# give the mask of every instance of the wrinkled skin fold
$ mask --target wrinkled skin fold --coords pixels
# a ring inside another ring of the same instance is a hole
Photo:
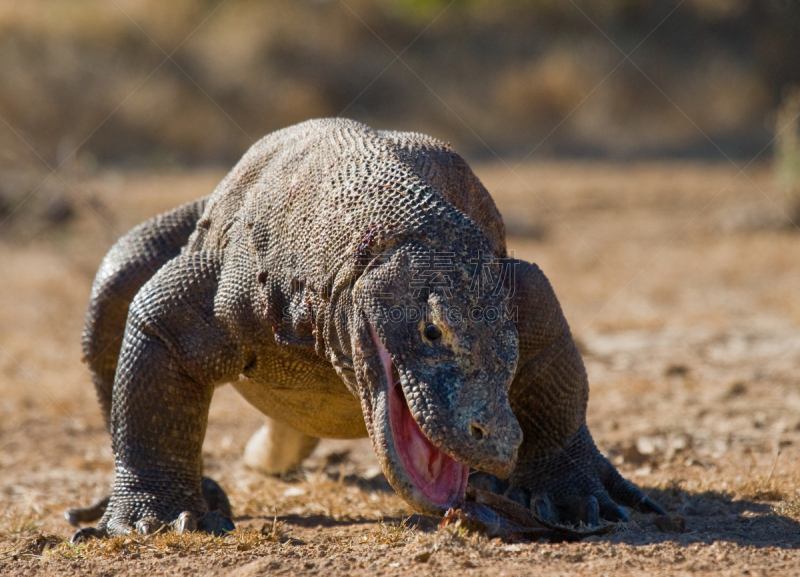
[[[370,437],[387,479],[405,500],[422,513],[440,514],[463,498],[470,469],[507,482],[507,494],[555,520],[623,518],[619,505],[662,512],[600,456],[584,424],[589,382],[552,287],[536,265],[507,259],[503,222],[490,196],[460,156],[443,143],[419,134],[374,131],[352,120],[313,120],[269,135],[253,147],[210,196],[151,219],[120,239],[106,256],[94,283],[84,334],[84,351],[112,439],[117,469],[112,492],[97,527],[80,530],[77,539],[167,528],[221,533],[233,529],[229,514],[203,484],[201,451],[213,388],[230,381],[251,404],[304,439]],[[87,523],[103,508],[71,510],[72,519]]]

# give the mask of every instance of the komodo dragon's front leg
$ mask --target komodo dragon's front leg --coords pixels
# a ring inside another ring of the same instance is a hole
[[[627,520],[627,515],[620,505],[646,512],[666,513],[632,483],[621,477],[614,467],[597,449],[586,425],[585,417],[589,390],[586,372],[557,299],[547,279],[537,266],[517,260],[512,301],[518,315],[516,323],[519,335],[519,359],[517,371],[509,393],[511,407],[523,431],[523,442],[519,449],[517,465],[511,477],[508,496],[529,505],[541,516],[552,521],[583,521],[594,525],[601,518],[611,521]]]
[[[137,226],[117,241],[103,260],[94,281],[83,334],[83,353],[95,386],[104,422],[110,433],[112,391],[130,305],[141,287],[157,273],[162,266],[180,254],[194,230],[207,202],[206,197],[185,204],[155,217]],[[89,506],[69,509],[64,513],[67,520],[75,526],[96,521],[102,517],[108,504],[107,496]],[[203,495],[210,509],[218,509],[226,515],[231,514],[227,497],[215,481],[206,477],[202,481]]]
[[[84,528],[75,537],[127,534],[134,529],[147,534],[167,524],[179,530],[198,528],[216,533],[233,529],[232,521],[217,512],[208,512],[201,490],[202,464],[201,453],[210,402],[215,384],[236,379],[242,368],[236,342],[229,337],[222,323],[215,317],[214,302],[221,265],[217,254],[204,252],[185,253],[167,263],[139,292],[131,305],[113,389],[110,425],[116,465],[116,474],[110,502],[96,529]]]

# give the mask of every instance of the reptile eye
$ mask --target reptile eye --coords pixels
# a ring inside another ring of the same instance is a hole
[[[433,341],[439,339],[442,335],[441,330],[434,325],[429,325],[425,328],[424,333],[425,336],[428,340]]]

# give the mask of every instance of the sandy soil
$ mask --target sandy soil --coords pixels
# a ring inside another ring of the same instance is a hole
[[[651,516],[637,515],[615,534],[568,544],[494,540],[452,529],[437,529],[437,520],[414,515],[383,481],[368,442],[325,441],[318,447],[302,480],[274,480],[246,470],[238,461],[246,440],[262,424],[258,413],[226,386],[215,395],[204,453],[207,470],[229,491],[239,529],[225,538],[168,535],[100,541],[77,547],[64,542],[73,531],[61,515],[66,507],[88,502],[106,492],[112,476],[112,455],[87,372],[80,361],[80,333],[91,281],[100,259],[118,235],[146,217],[212,190],[222,172],[71,175],[63,191],[73,215],[50,219],[23,204],[0,229],[0,574],[118,574],[167,571],[178,574],[407,574],[429,575],[455,569],[467,575],[578,574],[602,575],[800,574],[800,289],[800,233],[784,225],[777,192],[767,167],[755,167],[741,175],[732,166],[668,164],[614,166],[594,164],[535,164],[511,172],[501,164],[476,168],[508,220],[509,244],[518,257],[537,262],[550,277],[584,354],[592,387],[588,421],[599,446],[625,474],[685,522],[685,528],[658,526]]]

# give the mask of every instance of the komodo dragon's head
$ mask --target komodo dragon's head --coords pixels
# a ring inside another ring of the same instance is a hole
[[[511,318],[509,291],[503,281],[503,267],[491,261],[491,247],[458,239],[457,243],[444,244],[439,240],[406,240],[372,258],[353,287],[352,302],[354,314],[350,319],[353,360],[365,421],[375,449],[388,480],[401,496],[419,511],[437,515],[463,499],[470,467],[506,478],[512,471],[523,435],[509,404],[508,393],[518,358],[518,334]],[[508,266],[505,281],[510,280]]]

